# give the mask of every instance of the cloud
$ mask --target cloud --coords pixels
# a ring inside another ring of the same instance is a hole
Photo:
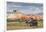
[[[23,4],[25,3],[8,3],[7,8],[8,12],[10,12],[14,10],[18,10],[18,11],[23,13],[26,14],[33,14],[42,13],[43,12],[42,8],[44,8],[40,5],[42,4],[35,4],[37,3],[32,4],[31,2],[30,4],[28,3]]]
[[[35,9],[34,11],[32,7],[31,9],[23,10],[20,11],[24,11],[25,14],[34,14],[43,13],[43,10],[39,9],[40,8],[35,8]]]

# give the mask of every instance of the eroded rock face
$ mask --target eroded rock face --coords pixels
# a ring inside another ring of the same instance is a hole
[[[20,13],[16,13],[18,14],[12,14],[7,17],[9,19],[15,20],[16,19],[23,19],[23,20],[32,18],[38,20],[43,19],[43,16],[26,16]]]
[[[44,18],[41,16],[22,16],[21,19],[25,19],[24,20],[32,18],[36,20],[39,20]]]

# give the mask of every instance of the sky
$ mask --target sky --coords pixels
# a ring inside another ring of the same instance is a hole
[[[43,4],[41,3],[29,3],[17,2],[7,2],[7,12],[13,12],[13,10],[18,10],[18,11],[23,13],[26,14],[40,14],[41,13],[42,15],[43,11]]]

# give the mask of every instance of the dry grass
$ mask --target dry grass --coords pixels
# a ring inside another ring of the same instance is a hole
[[[29,29],[33,28],[28,25],[27,27],[27,24],[23,22],[19,22],[11,21],[13,22],[9,21],[11,22],[7,22],[7,30],[11,30],[22,29]],[[42,28],[43,26],[43,21],[36,21],[39,23],[37,24],[38,26],[34,28]]]

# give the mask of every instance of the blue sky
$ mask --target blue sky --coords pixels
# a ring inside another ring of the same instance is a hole
[[[43,13],[43,4],[41,3],[29,3],[17,2],[7,2],[7,10],[8,12],[12,12],[12,11],[17,9],[18,10],[23,13],[28,14],[34,14],[39,13]]]

